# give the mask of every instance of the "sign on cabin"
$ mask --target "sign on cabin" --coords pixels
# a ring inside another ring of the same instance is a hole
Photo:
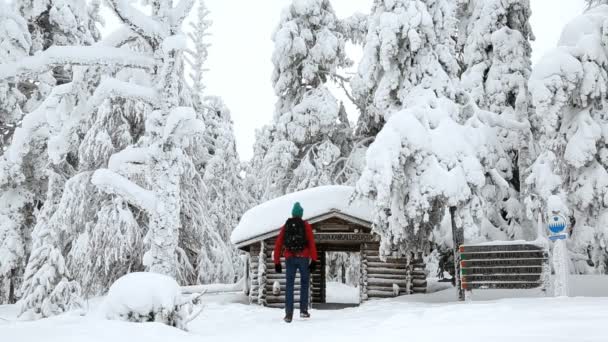
[[[461,245],[459,249],[461,260],[461,286],[463,290],[484,289],[529,289],[543,286],[543,272],[548,260],[548,254],[542,247],[532,244],[516,244],[482,245]]]

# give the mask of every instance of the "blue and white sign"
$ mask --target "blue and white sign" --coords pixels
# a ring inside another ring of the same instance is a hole
[[[566,219],[563,215],[558,214],[550,216],[548,224],[548,228],[551,234],[548,238],[552,241],[554,241],[568,238],[567,237],[567,233],[564,232],[568,224]]]

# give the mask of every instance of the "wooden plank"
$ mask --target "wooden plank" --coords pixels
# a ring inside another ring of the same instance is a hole
[[[501,282],[518,281],[533,282],[537,282],[541,280],[541,274],[494,274],[490,275],[467,275],[462,277],[463,282]]]
[[[461,261],[461,267],[464,268],[478,267],[493,266],[540,266],[544,263],[546,259],[542,258],[514,258],[512,259],[496,259],[474,260],[467,260]]]
[[[525,282],[520,282],[463,282],[462,284],[463,288],[468,290],[473,289],[530,289],[540,287],[542,284],[542,282]]]
[[[480,252],[469,252],[461,253],[461,260],[467,260],[490,259],[501,259],[524,258],[548,258],[548,253],[542,250],[536,251],[502,251]]]
[[[540,246],[532,244],[506,244],[502,245],[461,245],[459,249],[460,253],[473,252],[485,252],[508,251],[536,251],[544,249]]]
[[[468,267],[462,269],[462,275],[487,274],[539,274],[543,272],[543,266],[493,266],[495,267],[489,266],[491,267]]]

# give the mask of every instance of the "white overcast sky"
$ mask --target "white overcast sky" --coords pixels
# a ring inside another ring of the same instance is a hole
[[[255,129],[272,121],[275,99],[270,79],[272,71],[271,57],[273,48],[271,36],[279,20],[282,9],[289,4],[291,0],[205,0],[207,6],[211,12],[210,18],[213,22],[210,40],[211,45],[209,59],[206,66],[209,70],[206,75],[207,95],[220,95],[231,109],[240,158],[246,160],[251,158]],[[532,9],[531,23],[537,40],[533,44],[533,63],[556,44],[563,26],[574,17],[582,13],[584,8],[584,0],[530,0]],[[355,12],[368,13],[373,0],[331,0],[339,17],[345,17]],[[352,58],[356,61],[360,51],[351,47]],[[112,26],[113,19],[108,12],[103,11],[108,20],[108,27]],[[357,115],[351,106],[349,116],[354,121]]]

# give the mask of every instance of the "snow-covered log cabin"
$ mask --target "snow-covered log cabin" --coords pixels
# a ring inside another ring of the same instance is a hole
[[[304,209],[304,218],[312,225],[319,256],[319,266],[311,275],[311,305],[326,303],[327,296],[326,275],[326,252],[356,252],[360,255],[359,302],[374,298],[384,298],[413,293],[422,293],[426,291],[426,276],[421,258],[413,256],[394,255],[383,261],[379,255],[379,237],[372,232],[372,203],[364,200],[351,201],[354,188],[346,186],[323,186],[292,193],[263,203],[246,212],[232,234],[231,241],[240,249],[248,253],[246,279],[250,302],[271,307],[284,307],[285,295],[285,272],[279,274],[275,272],[272,255],[275,241],[281,227],[289,216],[294,202],[300,202]],[[299,275],[296,280],[295,300],[297,304],[299,293]],[[284,258],[280,259],[285,270]]]

